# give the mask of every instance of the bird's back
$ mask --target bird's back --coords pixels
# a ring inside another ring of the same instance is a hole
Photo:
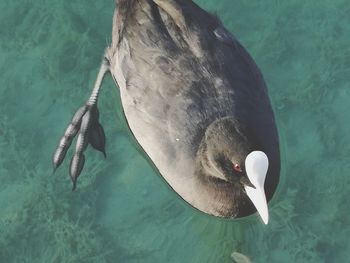
[[[249,55],[234,37],[222,25],[216,17],[204,11],[191,1],[183,0],[141,0],[139,1],[119,1],[119,8],[114,20],[113,31],[113,42],[110,49],[112,72],[121,90],[122,103],[126,117],[133,134],[167,181],[185,200],[196,206],[196,195],[193,191],[194,183],[194,163],[200,142],[208,126],[218,119],[230,116],[243,122],[247,126],[254,126],[254,130],[258,130],[258,140],[268,140],[263,147],[276,161],[274,169],[279,170],[278,138],[273,115],[264,81],[258,68]],[[276,188],[277,182],[271,187]],[[277,178],[270,178],[271,182]]]

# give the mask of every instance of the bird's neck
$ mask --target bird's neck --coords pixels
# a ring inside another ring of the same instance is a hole
[[[218,216],[231,217],[235,217],[235,211],[239,211],[235,208],[235,204],[236,194],[240,191],[237,189],[235,190],[232,184],[217,176],[217,172],[214,168],[210,167],[210,161],[206,149],[206,145],[204,141],[202,141],[197,152],[195,162],[195,183],[197,191],[201,193],[199,194],[203,207],[207,206],[207,208],[202,210],[208,210],[213,209],[208,213]]]

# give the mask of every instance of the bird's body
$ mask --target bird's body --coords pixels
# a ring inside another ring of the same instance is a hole
[[[246,174],[244,161],[249,153],[256,151],[264,152],[268,158],[268,169],[265,182],[266,200],[270,200],[278,184],[280,166],[278,137],[274,117],[263,78],[257,66],[250,56],[235,38],[228,32],[217,18],[203,10],[190,0],[118,0],[113,22],[112,42],[105,55],[111,73],[119,87],[123,109],[130,128],[136,139],[169,185],[186,201],[196,208],[209,214],[224,217],[240,217],[254,213],[256,209],[248,197],[244,187],[251,184]]]
[[[271,188],[269,192],[273,192],[278,182],[279,164],[278,137],[264,81],[258,68],[244,49],[222,25],[217,18],[205,12],[192,2],[187,0],[175,1],[144,1],[119,1],[113,25],[113,41],[110,51],[111,71],[119,86],[124,113],[134,136],[158,169],[160,173],[175,191],[188,202],[199,209],[208,213],[227,217],[236,216],[234,209],[234,189],[228,184],[215,182],[209,183],[202,179],[196,163],[200,143],[209,125],[220,119],[230,117],[247,126],[247,130],[254,133],[256,147],[264,151],[269,157],[271,170],[266,180]],[[246,205],[248,212],[253,209],[248,200]]]

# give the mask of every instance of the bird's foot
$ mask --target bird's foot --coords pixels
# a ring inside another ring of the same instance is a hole
[[[102,62],[95,84],[89,99],[85,105],[78,109],[74,115],[63,136],[60,140],[59,144],[53,156],[53,165],[55,170],[61,165],[72,142],[75,136],[78,134],[75,151],[70,164],[70,174],[73,184],[73,191],[76,187],[77,179],[82,171],[85,161],[84,152],[89,144],[97,150],[103,153],[106,158],[105,147],[105,133],[99,121],[99,112],[97,106],[97,102],[99,94],[105,74],[110,70],[110,68],[107,51],[106,51],[105,56]]]
[[[85,161],[84,152],[89,144],[95,149],[103,153],[106,158],[105,147],[105,133],[99,121],[99,112],[96,104],[91,105],[88,103],[77,110],[59,143],[53,157],[53,165],[55,170],[61,165],[72,142],[75,136],[78,135],[77,138],[75,152],[70,163],[70,176],[73,183],[73,191],[76,187],[77,179],[82,171]]]

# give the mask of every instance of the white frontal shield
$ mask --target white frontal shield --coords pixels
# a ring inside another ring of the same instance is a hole
[[[248,178],[255,188],[248,186],[244,186],[246,192],[248,196],[256,208],[260,216],[265,224],[269,223],[268,222],[269,218],[267,203],[264,188],[264,184],[268,168],[269,163],[268,158],[264,152],[260,151],[252,151],[246,158],[245,163],[245,167]]]

